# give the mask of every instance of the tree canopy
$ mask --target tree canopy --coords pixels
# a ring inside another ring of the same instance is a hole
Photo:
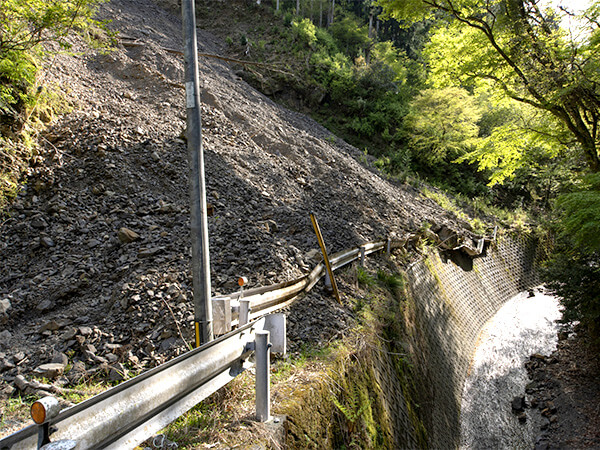
[[[487,83],[509,98],[543,112],[552,118],[538,122],[544,126],[539,129],[531,128],[539,134],[551,134],[557,142],[578,147],[590,170],[597,173],[600,169],[598,124],[600,119],[600,69],[598,59],[600,51],[600,3],[596,2],[580,16],[585,32],[582,38],[576,39],[574,35],[559,26],[560,18],[559,12],[551,8],[543,8],[538,0],[379,0],[387,14],[408,24],[433,16],[441,25],[435,34],[430,52],[433,77],[437,75],[447,85],[456,85],[472,89]],[[554,120],[554,126],[548,127],[548,122]]]

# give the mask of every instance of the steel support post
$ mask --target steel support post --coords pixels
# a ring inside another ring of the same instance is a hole
[[[210,268],[205,178],[202,142],[200,96],[198,69],[198,54],[194,0],[182,0],[182,7],[185,69],[185,84],[186,96],[188,153],[190,169],[190,182],[192,261],[194,316],[196,338],[195,343],[197,347],[213,339]]]
[[[257,331],[255,337],[256,367],[256,379],[255,383],[256,399],[256,419],[260,422],[267,422],[270,418],[270,349],[271,345],[269,341],[270,339],[270,331]]]

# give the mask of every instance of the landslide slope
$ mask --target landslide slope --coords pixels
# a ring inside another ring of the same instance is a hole
[[[16,395],[15,380],[18,375],[30,376],[33,369],[54,359],[72,367],[63,383],[74,383],[86,376],[111,372],[116,379],[124,367],[143,369],[157,364],[185,350],[183,338],[193,342],[192,323],[187,153],[184,139],[185,117],[182,55],[172,51],[182,49],[180,15],[150,0],[113,0],[101,6],[101,18],[113,20],[108,26],[119,33],[120,44],[106,54],[90,50],[78,40],[73,41],[75,53],[59,55],[47,68],[45,81],[63,91],[74,107],[72,112],[57,119],[43,138],[38,163],[0,226],[0,377],[0,396]],[[306,254],[317,247],[308,212],[316,212],[330,252],[389,236],[402,236],[428,222],[438,228],[444,225],[457,229],[466,225],[424,197],[412,186],[392,183],[367,166],[364,155],[303,114],[284,109],[245,83],[225,61],[203,58],[200,63],[204,144],[208,200],[215,208],[209,219],[212,284],[214,294],[235,291],[237,276],[248,276],[252,287],[297,278],[315,264]],[[291,312],[290,341],[318,342],[331,337],[352,315],[316,290],[299,301]],[[198,29],[200,52],[223,54],[225,45],[207,31]],[[136,239],[125,243],[117,233],[124,227],[138,234]],[[117,363],[120,370],[109,372]]]

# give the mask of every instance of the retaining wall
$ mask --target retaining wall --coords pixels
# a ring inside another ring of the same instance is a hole
[[[331,388],[306,390],[306,398],[298,400],[302,412],[289,411],[287,442],[288,448],[339,448],[344,438],[360,439],[361,448],[422,448],[447,449],[458,448],[460,441],[460,407],[462,391],[478,336],[485,323],[512,297],[539,284],[534,264],[537,258],[535,241],[500,238],[480,257],[473,259],[455,254],[446,254],[431,250],[427,258],[406,269],[408,297],[398,296],[374,310],[373,326],[368,333],[376,339],[354,353],[350,363],[335,367],[333,372],[342,378],[333,384],[356,386],[345,390],[350,399],[345,402],[355,414],[357,392],[368,393],[368,400],[360,397],[363,405],[368,401],[370,419],[363,418],[364,429],[376,428],[369,433],[364,432],[349,436],[349,429],[354,429],[358,417],[345,417],[331,405]],[[355,365],[360,368],[348,371],[350,365]],[[302,415],[308,410],[308,418]],[[356,376],[357,369],[362,376]]]
[[[505,302],[517,294],[539,284],[534,262],[537,258],[535,242],[526,239],[516,240],[504,237],[487,250],[486,255],[472,260],[460,259],[462,267],[451,260],[452,255],[431,252],[427,259],[412,266],[407,272],[415,325],[412,345],[415,362],[424,389],[421,406],[423,421],[428,433],[428,444],[430,448],[458,448],[460,436],[460,405],[462,391],[478,336],[482,327],[500,308]]]

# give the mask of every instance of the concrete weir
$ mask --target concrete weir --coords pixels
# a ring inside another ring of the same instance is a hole
[[[535,242],[525,239],[517,240],[502,236],[483,256],[472,260],[458,260],[455,255],[446,255],[433,252],[423,261],[412,266],[407,272],[412,300],[415,309],[416,335],[413,342],[416,358],[415,365],[424,382],[425,392],[422,401],[426,401],[423,420],[428,434],[427,439],[429,448],[458,448],[460,444],[460,414],[462,390],[467,377],[479,334],[485,324],[505,303],[516,295],[539,284],[535,266],[537,258],[537,247]]]

